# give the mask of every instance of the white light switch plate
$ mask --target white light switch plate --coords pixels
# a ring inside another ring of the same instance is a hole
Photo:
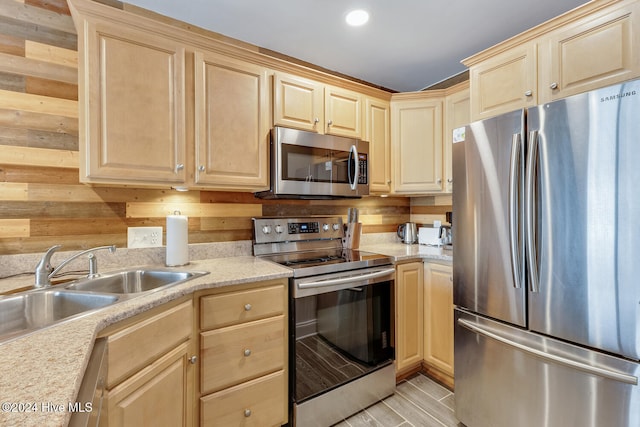
[[[158,247],[162,246],[162,227],[128,227],[128,241],[127,248],[139,248]]]

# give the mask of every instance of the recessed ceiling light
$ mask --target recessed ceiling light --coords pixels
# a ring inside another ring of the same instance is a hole
[[[359,9],[348,12],[345,19],[348,24],[352,26],[359,26],[363,25],[367,22],[369,18],[369,13],[364,10]]]

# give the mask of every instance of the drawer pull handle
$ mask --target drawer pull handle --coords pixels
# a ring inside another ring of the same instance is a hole
[[[245,417],[250,417],[252,413],[253,412],[249,409],[245,409],[244,414]]]
[[[244,351],[244,355],[245,357],[249,357],[251,354],[251,350],[249,349],[245,349]]]
[[[244,309],[246,311],[250,311],[252,309],[252,305],[250,304],[245,304]]]

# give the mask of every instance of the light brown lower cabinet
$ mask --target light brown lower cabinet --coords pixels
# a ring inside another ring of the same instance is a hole
[[[427,373],[453,388],[454,364],[454,324],[453,285],[452,266],[447,264],[424,262],[424,367]]]
[[[288,393],[287,368],[288,345],[287,320],[287,280],[281,279],[264,282],[203,291],[197,295],[199,303],[200,357],[199,393],[200,397],[200,426],[279,426],[288,423],[287,397]]]
[[[132,377],[108,392],[107,404],[108,420],[108,426],[143,426],[147,425],[172,427],[192,425],[192,410],[191,406],[192,398],[189,392],[193,382],[192,372],[194,368],[189,361],[191,351],[189,343],[183,343]]]
[[[206,396],[201,399],[201,426],[254,426],[258,427],[269,426],[279,426],[283,423],[282,402],[287,400],[282,386],[286,379],[283,369],[278,371],[240,384]]]
[[[173,427],[178,426],[188,427],[194,424],[193,415],[195,411],[194,387],[195,375],[195,347],[193,337],[193,304],[192,297],[161,306],[107,328],[100,336],[107,336],[106,390],[100,413],[100,426],[118,427],[123,426],[135,427],[148,425]]]
[[[415,371],[416,367],[420,367],[423,357],[423,262],[412,262],[396,266],[395,292],[396,304],[396,313],[395,317],[396,327],[395,339],[396,369],[399,376],[408,371]]]

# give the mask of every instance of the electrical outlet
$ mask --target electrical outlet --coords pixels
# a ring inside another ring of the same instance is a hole
[[[162,227],[128,227],[128,241],[127,248],[139,248],[158,247],[162,246]]]

